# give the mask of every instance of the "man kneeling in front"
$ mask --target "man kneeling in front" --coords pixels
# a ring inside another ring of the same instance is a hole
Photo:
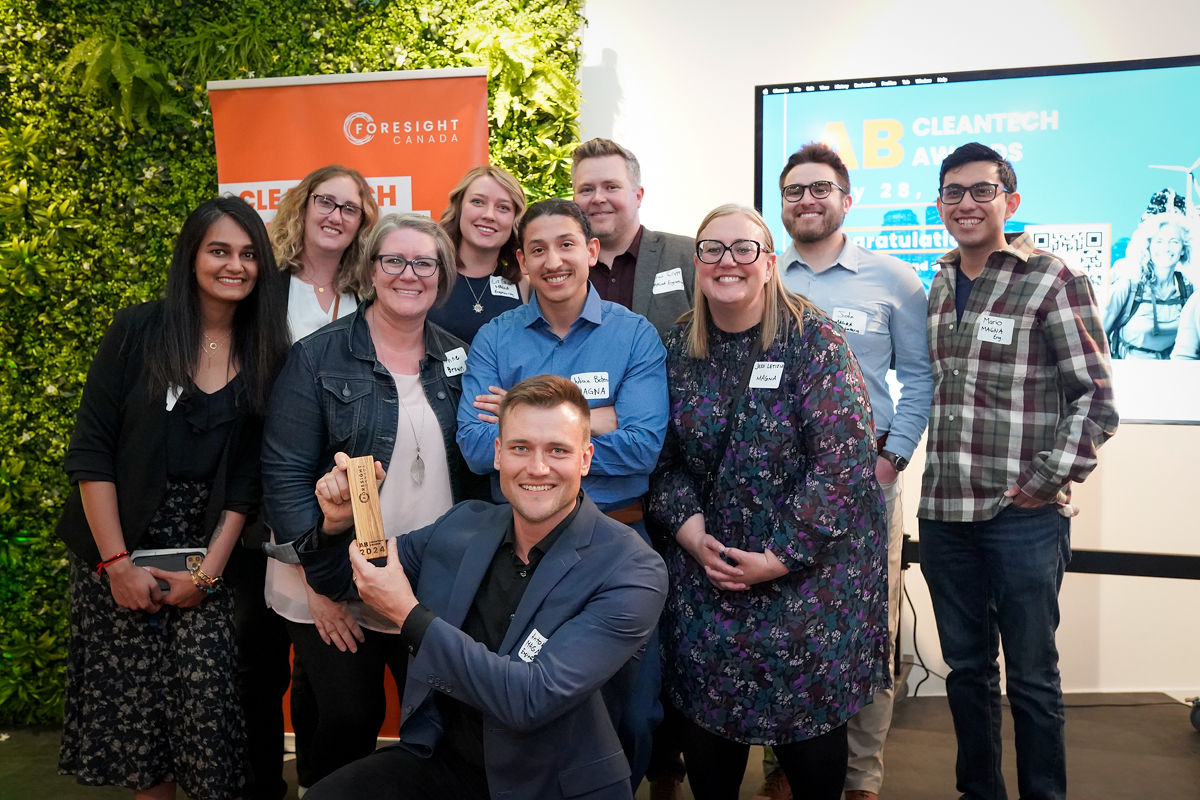
[[[387,564],[378,568],[360,555],[349,531],[353,525],[345,455],[316,486],[324,520],[298,547],[310,585],[333,598],[360,598],[397,623],[412,654],[404,694],[400,741],[337,771],[309,790],[305,800],[356,798],[631,798],[628,766],[607,707],[620,708],[619,692],[656,624],[665,599],[667,580],[664,562],[631,529],[603,515],[579,487],[592,458],[588,405],[578,387],[564,378],[542,374],[517,383],[501,400],[494,460],[507,506],[471,501],[457,505],[431,526],[388,540]],[[349,538],[350,562],[338,557]]]

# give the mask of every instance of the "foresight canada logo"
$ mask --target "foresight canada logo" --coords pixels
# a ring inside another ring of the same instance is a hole
[[[343,132],[348,141],[357,146],[365,145],[379,135],[392,137],[392,143],[396,145],[427,144],[443,144],[457,142],[458,118],[395,120],[376,122],[370,114],[364,111],[355,111],[346,116],[343,125]]]

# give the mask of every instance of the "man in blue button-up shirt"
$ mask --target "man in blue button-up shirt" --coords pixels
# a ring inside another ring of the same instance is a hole
[[[889,634],[894,644],[899,618],[901,561],[903,534],[898,472],[903,471],[927,425],[933,388],[925,330],[927,310],[925,291],[913,268],[900,260],[852,244],[842,231],[843,220],[852,203],[848,171],[839,156],[825,144],[809,143],[791,156],[780,177],[783,223],[793,241],[779,261],[787,287],[808,297],[841,325],[866,380],[879,446],[876,474],[888,505]],[[882,748],[890,726],[894,689],[880,691],[848,724],[849,758],[846,786],[846,800],[877,800],[883,777]],[[902,393],[895,403],[886,379],[893,364]]]
[[[602,510],[645,536],[641,502],[663,443],[667,422],[666,353],[655,328],[646,319],[614,303],[601,300],[589,283],[589,271],[598,259],[600,242],[592,235],[587,215],[573,202],[554,198],[530,206],[518,227],[518,259],[535,293],[529,303],[496,317],[478,331],[469,353],[458,415],[458,444],[469,466],[481,475],[493,471],[499,402],[506,390],[524,379],[541,373],[568,377],[583,391],[591,410],[591,430],[594,453],[589,474],[583,479],[583,488]],[[638,786],[649,760],[651,733],[663,714],[658,698],[660,672],[656,634],[648,644],[636,685],[617,729],[630,760],[633,788]]]

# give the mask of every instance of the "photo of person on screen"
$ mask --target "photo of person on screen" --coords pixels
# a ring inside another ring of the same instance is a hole
[[[1192,258],[1195,251],[1192,220],[1173,209],[1165,212],[1147,215],[1134,231],[1124,258],[1113,267],[1114,282],[1105,314],[1104,324],[1113,358],[1140,359],[1170,359],[1176,339],[1184,306],[1195,290]]]

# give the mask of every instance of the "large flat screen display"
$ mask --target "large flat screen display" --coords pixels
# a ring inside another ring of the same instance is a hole
[[[973,140],[989,145],[1012,161],[1022,202],[1007,229],[1031,232],[1037,244],[1088,271],[1115,349],[1114,376],[1119,407],[1124,421],[1200,423],[1200,304],[1200,191],[1195,178],[1200,166],[1200,55],[1159,60],[790,83],[756,87],[756,202],[772,227],[780,253],[789,241],[780,221],[779,174],[789,155],[809,141],[825,141],[837,150],[850,170],[853,204],[843,229],[857,243],[910,261],[928,288],[938,257],[956,246],[938,218],[935,205],[940,161],[958,146]]]

